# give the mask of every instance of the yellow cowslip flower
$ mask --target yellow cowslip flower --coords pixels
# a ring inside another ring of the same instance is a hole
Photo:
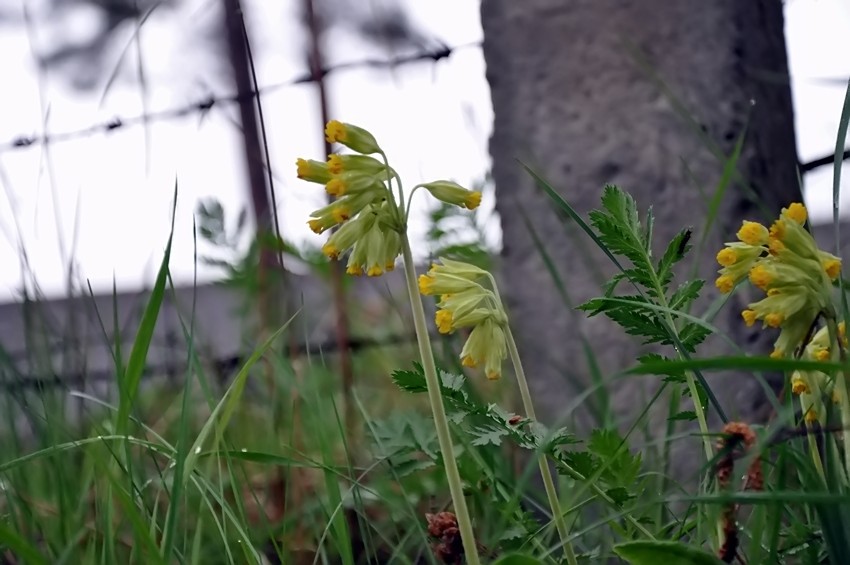
[[[830,281],[835,281],[841,273],[841,260],[837,257],[827,252],[818,249],[818,256],[823,269]]]
[[[434,263],[426,274],[420,275],[418,280],[420,292],[424,295],[437,295],[452,294],[473,288],[482,289],[481,285],[475,282],[476,280],[489,275],[485,270],[470,264],[445,258],[439,258],[442,264]]]
[[[802,376],[799,371],[795,371],[793,374],[791,379],[792,391],[793,394],[800,395],[807,392],[811,392],[806,381]]]
[[[395,221],[390,217],[393,213],[391,206],[385,205],[373,205],[368,212],[368,216],[364,216],[364,222],[359,231],[356,239],[351,246],[352,251],[349,257],[346,272],[352,275],[358,276],[364,274],[372,277],[380,275],[394,268],[396,259],[401,252],[401,238],[395,225]]]
[[[445,180],[441,180],[419,185],[429,191],[434,197],[443,202],[472,210],[476,208],[480,205],[482,194],[478,191],[471,191],[454,182]]]
[[[322,252],[331,259],[338,259],[340,255],[352,248],[356,243],[371,228],[375,221],[376,217],[376,213],[372,212],[363,212],[350,221],[345,223],[335,232],[330,237],[322,248]]]
[[[447,331],[441,333],[450,333],[461,327],[470,327],[482,322],[486,318],[491,317],[504,318],[494,306],[496,302],[495,296],[491,291],[478,286],[453,294],[444,294],[438,304],[439,312],[446,312],[451,316],[447,319],[444,314],[441,318],[444,324],[450,321]]]
[[[802,343],[798,342],[807,336],[803,326],[810,326],[818,314],[831,306],[831,281],[840,276],[840,259],[819,250],[810,233],[803,227],[807,219],[806,207],[799,203],[794,203],[782,209],[779,218],[768,228],[757,222],[744,221],[737,235],[740,241],[737,245],[729,244],[716,255],[722,268],[715,283],[721,292],[729,292],[743,277],[745,271],[751,283],[768,294],[767,298],[748,307],[742,314],[746,325],[752,325],[757,319],[764,320],[765,326],[782,328],[773,356],[788,356]]]
[[[802,413],[805,421],[809,423],[820,422],[825,414],[825,410],[822,399],[824,389],[828,384],[826,375],[820,372],[804,371],[795,371],[792,376],[791,380],[792,392],[799,396]]]
[[[374,176],[378,176],[383,180],[387,180],[387,166],[381,161],[370,156],[362,155],[340,154],[332,154],[328,156],[327,167],[330,173],[334,175],[338,175],[347,172],[356,172]],[[389,169],[391,177],[396,177],[397,175],[394,170]]]
[[[796,292],[789,288],[786,292],[773,292],[763,299],[757,302],[748,305],[748,311],[754,314],[747,314],[755,320],[763,320],[768,325],[772,327],[779,327],[783,322],[803,309],[807,306],[806,295],[801,292]]]
[[[329,143],[337,142],[359,153],[366,154],[380,153],[381,149],[373,135],[366,130],[357,126],[335,120],[328,122],[325,129],[326,139]]]
[[[343,223],[351,217],[351,211],[343,204],[338,205],[338,202],[315,211],[311,214],[311,218],[308,222],[309,226],[314,233],[319,234],[338,225]]]
[[[830,358],[830,352],[828,348],[819,349],[814,355],[814,358],[819,361],[828,361]]]
[[[485,373],[489,379],[498,379],[501,374],[501,364],[507,355],[507,346],[504,328],[507,323],[507,317],[495,292],[481,285],[477,280],[490,276],[487,271],[467,263],[441,258],[439,263],[434,263],[428,273],[420,276],[419,281],[420,292],[427,295],[440,295],[435,321],[440,333],[448,334],[460,328],[469,327],[473,328],[461,352],[462,365],[468,367],[476,367],[483,364]]]
[[[728,275],[722,275],[715,280],[715,285],[721,293],[726,294],[730,293],[733,289],[735,285],[735,279]]]
[[[309,160],[300,158],[296,160],[297,170],[297,178],[315,183],[324,184],[328,182],[332,177],[327,164],[323,162],[314,160]]]
[[[314,222],[312,219],[309,223],[314,232],[321,233],[325,230],[342,223],[352,218],[372,204],[379,204],[384,198],[384,193],[377,191],[367,191],[344,196],[336,200],[330,204],[313,212],[310,216],[318,221]],[[318,230],[314,228],[314,224],[320,226]]]
[[[485,374],[489,380],[499,379],[501,375],[501,364],[507,356],[507,344],[505,334],[500,324],[492,318],[488,318],[474,327],[461,352],[462,365],[469,367],[476,367],[483,364]]]
[[[758,259],[765,253],[765,247],[739,242],[725,243],[724,248],[717,254],[716,259],[723,268],[718,271],[719,275],[715,282],[716,287],[724,294],[729,293],[740,280],[744,278]]]
[[[774,358],[788,358],[792,356],[796,349],[800,347],[804,339],[808,336],[811,326],[818,314],[820,310],[809,307],[805,307],[794,314],[786,317],[781,326],[779,335],[774,343],[774,351],[770,356]]]
[[[366,192],[376,192],[385,190],[384,180],[373,175],[355,171],[351,171],[335,175],[326,183],[326,192],[331,195],[339,197],[349,194],[356,194]]]
[[[806,409],[804,410],[805,414],[804,413],[804,418],[807,423],[813,424],[819,421],[820,415],[817,410],[815,406],[811,405]]]
[[[738,255],[735,250],[729,247],[725,247],[717,254],[716,258],[717,262],[723,267],[729,267],[735,264],[738,260]]]
[[[435,322],[438,328],[438,331],[442,334],[448,334],[453,331],[452,324],[453,318],[452,314],[449,310],[439,309],[435,315]]]
[[[736,234],[740,241],[751,246],[761,246],[767,244],[769,236],[769,230],[763,225],[759,223],[750,221],[743,221],[742,226]]]
[[[430,271],[428,273],[420,275],[418,279],[418,286],[421,294],[428,295],[455,294],[481,285],[462,277],[456,275],[448,274],[437,275]]]
[[[792,203],[786,208],[782,208],[782,213],[799,224],[804,225],[807,219],[807,211],[805,206],[800,203]]]
[[[744,320],[746,325],[749,327],[753,326],[757,318],[757,315],[755,311],[749,309],[745,309],[742,313],[742,316]]]

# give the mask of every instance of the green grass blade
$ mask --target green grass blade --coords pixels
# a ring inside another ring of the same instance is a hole
[[[5,523],[0,522],[0,545],[6,546],[16,556],[23,559],[29,565],[47,565],[51,562],[41,553],[38,548],[25,539],[12,529]]]
[[[149,298],[139,326],[123,377],[119,379],[120,399],[116,425],[116,431],[120,434],[127,432],[129,417],[144,370],[147,356],[153,336],[157,319],[164,297],[173,238],[176,214],[177,186],[175,182],[171,229],[164,254],[153,289]]]
[[[236,376],[234,380],[205,423],[192,446],[186,458],[183,474],[183,480],[186,481],[194,469],[203,444],[214,429],[217,445],[239,401],[246,385],[249,372],[251,368],[265,353],[277,339],[288,327],[301,310],[299,310],[282,326],[271,335],[262,346],[255,350]]]
[[[836,255],[841,256],[839,207],[840,199],[840,184],[843,161],[842,157],[846,142],[848,127],[850,123],[850,80],[847,88],[840,118],[835,149],[833,176],[833,192],[832,197],[834,242]],[[845,320],[850,319],[850,307],[848,303],[846,292],[841,292],[842,315]],[[844,281],[842,272],[839,276],[840,281]]]
[[[192,405],[189,400],[191,396],[191,386],[193,379],[192,360],[194,356],[194,337],[197,279],[197,228],[193,225],[194,272],[193,287],[193,299],[191,315],[189,325],[187,370],[184,380],[177,446],[176,463],[171,483],[170,500],[167,512],[161,547],[161,556],[167,560],[172,552],[176,531],[178,511],[181,505],[184,484],[183,479],[183,471],[188,450],[190,417],[192,412]],[[178,303],[172,280],[171,288],[174,302]]]

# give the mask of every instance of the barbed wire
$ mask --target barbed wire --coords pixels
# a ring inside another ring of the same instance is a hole
[[[482,44],[481,40],[452,46],[443,45],[435,49],[414,54],[387,59],[365,59],[337,64],[320,69],[317,77],[311,72],[304,72],[289,80],[268,85],[240,94],[220,96],[211,95],[187,104],[159,111],[146,113],[128,117],[114,117],[108,120],[75,130],[37,135],[21,134],[13,137],[10,141],[0,144],[0,154],[37,146],[70,141],[147,123],[180,119],[191,115],[206,113],[216,106],[238,103],[258,97],[286,88],[316,82],[334,73],[346,70],[392,68],[422,61],[430,61],[435,63],[448,58],[457,51],[472,48],[480,48]]]
[[[155,112],[151,112],[128,117],[114,117],[108,120],[79,129],[49,134],[35,135],[21,134],[13,137],[10,141],[0,144],[0,154],[16,150],[22,150],[33,146],[70,141],[147,123],[180,119],[193,114],[202,114],[211,110],[214,106],[237,103],[286,88],[316,82],[336,72],[348,70],[375,68],[392,68],[421,61],[431,61],[435,63],[448,58],[456,51],[471,48],[480,48],[483,42],[479,40],[453,46],[443,45],[436,49],[389,59],[366,59],[342,63],[320,69],[317,77],[308,71],[300,74],[289,80],[272,84],[241,94],[221,96],[211,95],[190,103]],[[830,154],[810,161],[798,163],[801,175],[834,162],[835,154]],[[850,160],[850,148],[839,155],[842,161]]]

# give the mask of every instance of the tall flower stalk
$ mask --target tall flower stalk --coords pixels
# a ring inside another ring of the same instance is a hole
[[[401,254],[419,349],[443,463],[467,563],[474,565],[481,563],[457,464],[428,332],[422,299],[418,291],[416,273],[407,232],[407,212],[403,189],[398,175],[389,165],[385,154],[372,134],[360,127],[332,120],[325,129],[327,142],[340,144],[359,154],[331,154],[326,162],[302,159],[297,160],[298,177],[307,181],[325,185],[326,192],[336,198],[332,203],[313,212],[307,225],[317,234],[336,228],[321,250],[331,259],[338,259],[348,253],[347,274],[377,276],[394,269],[397,259]],[[479,205],[482,193],[468,190],[450,181],[436,181],[416,188],[426,188],[436,199],[472,210]],[[381,155],[381,160],[374,158],[374,154]],[[397,191],[397,198],[393,191],[393,183]]]
[[[445,335],[461,328],[473,328],[461,352],[461,361],[464,366],[475,367],[482,365],[487,378],[493,380],[500,378],[502,361],[509,355],[514,367],[526,417],[537,420],[527,381],[517,348],[495,280],[489,272],[467,263],[441,258],[440,264],[434,263],[430,270],[419,278],[419,288],[423,295],[440,295],[435,321],[439,331]],[[538,462],[547,497],[566,560],[571,565],[578,564],[572,545],[569,540],[569,531],[545,453],[541,451],[538,455]],[[489,282],[489,288],[481,284],[481,280]]]

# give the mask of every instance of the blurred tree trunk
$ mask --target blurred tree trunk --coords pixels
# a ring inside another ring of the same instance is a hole
[[[490,148],[504,235],[503,284],[535,397],[548,421],[576,416],[583,426],[599,424],[589,415],[605,410],[605,397],[593,394],[583,401],[576,399],[590,384],[591,364],[597,362],[604,378],[635,363],[638,343],[601,316],[591,319],[565,306],[520,213],[526,213],[564,281],[573,306],[601,293],[600,283],[613,273],[611,264],[577,228],[559,221],[549,200],[516,160],[523,160],[544,177],[582,214],[597,206],[603,185],[612,182],[635,196],[641,209],[654,205],[656,242],[666,243],[679,229],[693,224],[696,244],[705,226],[708,204],[722,175],[724,156],[730,155],[739,136],[747,135],[737,169],[743,178],[729,188],[703,250],[696,257],[699,276],[708,279],[699,313],[714,299],[715,251],[736,232],[743,218],[766,220],[791,201],[800,201],[791,98],[784,41],[782,3],[775,0],[692,2],[597,0],[527,0],[489,0],[482,3],[484,51],[495,114],[495,126]],[[730,417],[751,421],[767,417],[763,389],[751,375],[710,375],[709,381]],[[608,384],[610,407],[620,427],[632,422],[660,379],[642,378]],[[738,315],[748,296],[733,297],[714,322],[749,352],[767,351],[776,335],[747,331]],[[729,353],[714,337],[699,350],[703,354]],[[584,352],[583,337],[598,357],[592,363]],[[655,413],[655,426],[663,425],[663,414]],[[583,406],[570,412],[576,401]]]

